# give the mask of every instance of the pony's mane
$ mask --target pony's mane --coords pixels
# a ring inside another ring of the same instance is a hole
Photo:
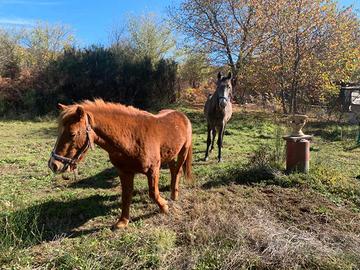
[[[95,112],[117,113],[121,113],[129,115],[145,115],[152,116],[152,114],[148,112],[138,109],[132,106],[123,105],[119,103],[107,102],[101,99],[95,99],[94,101],[86,100],[79,103],[75,103],[66,107],[59,115],[59,123],[63,123],[67,119],[74,115],[78,106],[82,106],[86,112],[97,113]]]

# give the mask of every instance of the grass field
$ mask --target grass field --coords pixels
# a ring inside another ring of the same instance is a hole
[[[306,133],[315,135],[311,150],[311,172],[307,175],[298,174],[284,175],[282,158],[285,145],[280,137],[286,134],[283,118],[269,113],[236,111],[228,126],[224,141],[223,162],[218,164],[214,153],[208,162],[203,161],[206,137],[204,120],[201,109],[181,106],[180,110],[184,111],[193,123],[194,163],[194,184],[181,183],[180,201],[170,203],[170,214],[166,216],[160,214],[156,205],[148,198],[146,179],[140,175],[135,178],[135,192],[131,209],[132,221],[127,229],[113,233],[110,229],[120,212],[121,190],[118,180],[105,152],[99,148],[89,153],[79,168],[80,174],[77,180],[71,174],[68,180],[53,175],[47,167],[47,160],[56,139],[56,120],[22,121],[0,121],[0,269],[301,269],[360,269],[360,185],[356,177],[360,174],[360,149],[355,146],[357,127],[320,122],[313,119],[305,129]],[[170,175],[164,168],[161,172],[161,192],[166,198],[170,197],[169,187]]]

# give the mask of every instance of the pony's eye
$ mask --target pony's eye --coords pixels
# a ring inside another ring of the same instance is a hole
[[[73,133],[74,134],[70,134],[70,137],[73,138],[77,135]]]

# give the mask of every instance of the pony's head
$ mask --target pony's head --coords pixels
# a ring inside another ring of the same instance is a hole
[[[62,173],[66,171],[71,171],[76,169],[77,163],[83,159],[84,155],[89,148],[93,148],[93,143],[94,133],[91,127],[92,125],[92,119],[90,114],[86,112],[81,105],[74,105],[66,106],[58,103],[58,109],[61,111],[59,119],[58,133],[58,137],[48,162],[49,168],[55,173]]]
[[[216,90],[218,102],[219,107],[223,109],[227,106],[228,102],[232,102],[230,100],[232,93],[232,81],[231,83],[232,75],[230,71],[228,74],[228,76],[222,76],[221,72],[219,72],[217,78],[217,88]]]

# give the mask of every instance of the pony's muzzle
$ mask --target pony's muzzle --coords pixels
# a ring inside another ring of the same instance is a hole
[[[64,164],[61,162],[56,160],[52,157],[51,157],[48,162],[48,166],[53,173],[58,173],[62,172],[63,168],[64,168]]]

